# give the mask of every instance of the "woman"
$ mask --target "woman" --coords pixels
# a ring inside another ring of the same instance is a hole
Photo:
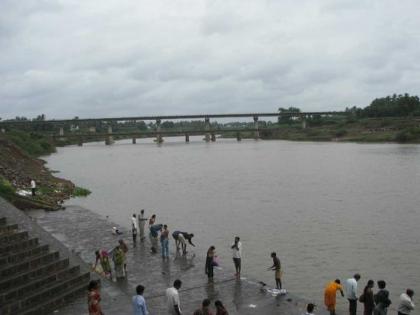
[[[149,221],[149,227],[155,224],[156,216],[154,213],[150,218]]]
[[[224,306],[220,300],[216,300],[218,301],[215,301],[216,313],[216,315],[228,315],[228,313]]]
[[[163,227],[163,228],[161,231],[160,240],[161,244],[161,248],[162,258],[165,258],[169,257],[169,231],[167,226],[166,223]]]
[[[113,256],[114,266],[116,277],[116,279],[124,278],[124,272],[123,268],[124,262],[124,253],[120,247],[121,246],[117,246],[113,251]]]
[[[100,284],[97,280],[93,280],[89,282],[88,289],[88,307],[89,315],[103,315],[103,313],[100,304],[101,299],[99,289],[100,291]]]
[[[373,292],[374,282],[373,280],[369,280],[366,285],[363,292],[362,296],[359,298],[360,302],[364,304],[364,315],[372,315],[375,307],[374,297]]]
[[[205,271],[208,276],[209,281],[212,281],[213,279],[213,274],[214,262],[213,262],[215,255],[215,246],[210,246],[210,247],[207,252],[206,260]]]
[[[123,253],[123,263],[124,273],[126,276],[127,271],[126,256],[128,251],[128,247],[126,243],[122,240],[123,239],[119,240],[119,245]]]
[[[95,253],[96,257],[95,263],[93,267],[93,270],[95,270],[98,263],[99,262],[100,262],[103,272],[105,275],[106,276],[110,276],[111,280],[112,278],[112,271],[111,266],[109,261],[109,257],[108,253],[104,250],[100,251],[98,249]]]

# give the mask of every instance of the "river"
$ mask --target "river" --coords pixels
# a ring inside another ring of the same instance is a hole
[[[191,143],[184,143],[182,138],[165,138],[164,145],[157,145],[150,139],[137,140],[136,146],[127,140],[119,141],[112,146],[96,143],[59,148],[57,153],[45,158],[49,168],[60,171],[59,175],[93,191],[89,197],[71,199],[67,204],[78,205],[104,216],[128,229],[132,213],[144,208],[147,215],[156,213],[158,222],[168,224],[170,230],[182,230],[194,233],[197,246],[193,251],[203,256],[210,245],[215,245],[222,264],[233,270],[230,253],[230,246],[234,236],[239,235],[243,244],[243,275],[273,284],[273,274],[265,270],[271,265],[270,253],[275,250],[281,259],[284,271],[284,286],[290,291],[321,303],[325,284],[336,278],[345,279],[357,272],[361,273],[360,291],[369,279],[386,279],[395,308],[400,293],[409,286],[416,291],[415,301],[419,301],[420,289],[420,145],[292,142],[218,139],[216,143],[204,143],[201,137],[191,137]],[[345,308],[345,300],[338,297],[340,310]]]

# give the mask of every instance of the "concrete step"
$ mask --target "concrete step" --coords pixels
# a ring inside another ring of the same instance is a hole
[[[0,226],[8,224],[7,223],[7,219],[4,217],[0,217]]]
[[[19,230],[18,229],[18,225],[16,224],[7,224],[3,225],[0,225],[0,235],[5,234],[7,234],[11,232]]]
[[[24,241],[12,243],[1,246],[0,247],[0,254],[1,256],[5,255],[9,253],[19,252],[20,251],[38,246],[39,244],[38,238],[31,238],[33,239],[22,240]]]
[[[59,260],[59,252],[52,252],[50,253],[42,253],[38,255],[30,257],[18,263],[11,265],[3,266],[3,268],[0,268],[0,277],[4,277],[17,274],[31,270],[35,269],[40,266],[42,266],[55,261]]]
[[[29,257],[38,256],[36,255],[44,254],[49,252],[49,246],[47,245],[39,245],[41,246],[34,247],[27,249],[25,249],[22,251],[7,253],[0,258],[0,269],[8,265],[15,264],[19,262],[23,261]]]
[[[5,315],[9,315],[25,313],[34,308],[34,305],[42,305],[46,303],[50,303],[50,301],[55,299],[55,297],[60,295],[72,293],[75,287],[79,289],[84,286],[85,291],[88,282],[90,278],[90,273],[85,274],[81,274],[61,282],[55,284],[46,288],[40,290],[18,301],[7,304],[2,305],[0,308],[0,314]],[[43,313],[37,313],[40,314],[45,314]]]
[[[0,294],[0,306],[17,300],[29,295],[36,290],[40,290],[44,288],[52,285],[57,282],[69,279],[76,276],[80,274],[80,266],[74,266],[74,267],[63,269],[33,280],[14,287]]]
[[[70,289],[62,294],[56,295],[49,300],[40,305],[37,306],[30,309],[24,310],[19,314],[24,315],[32,315],[49,314],[53,312],[61,307],[74,301],[75,299],[86,296],[87,287],[86,283],[75,285]]]
[[[0,277],[0,292],[3,292],[13,287],[22,285],[27,282],[35,280],[47,275],[50,275],[66,268],[69,266],[69,260],[70,259],[66,258],[46,264],[19,274],[11,275],[7,277]]]
[[[16,232],[13,232],[7,233],[0,235],[0,246],[3,246],[12,243],[20,242],[20,241],[28,239],[28,232],[26,231],[20,231]]]

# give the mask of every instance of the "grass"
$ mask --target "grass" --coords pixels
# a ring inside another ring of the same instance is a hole
[[[79,187],[76,186],[73,191],[72,193],[72,197],[85,197],[91,194],[91,191],[85,188]]]
[[[8,200],[15,195],[15,189],[9,181],[4,178],[5,177],[0,176],[0,196],[3,197]]]
[[[37,133],[20,131],[16,130],[11,131],[6,133],[4,137],[9,140],[22,150],[32,157],[37,157],[42,155],[46,155],[52,153],[56,151],[55,146],[51,142],[51,140],[44,136]]]

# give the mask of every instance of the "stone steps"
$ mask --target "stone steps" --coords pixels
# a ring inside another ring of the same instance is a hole
[[[13,252],[6,254],[0,258],[0,270],[4,266],[6,265],[15,264],[28,258],[29,257],[37,256],[38,255],[48,253],[49,249],[49,245],[41,245],[27,249],[26,247],[23,251]]]
[[[6,218],[0,218],[0,315],[6,315],[23,314],[27,315],[46,314],[72,301],[81,294],[86,294],[87,285],[90,278],[90,273],[81,273],[79,266],[70,267],[69,259],[60,259],[59,252],[50,250],[48,245],[40,245],[37,238],[29,238],[28,231],[19,231],[17,224],[8,224]]]

